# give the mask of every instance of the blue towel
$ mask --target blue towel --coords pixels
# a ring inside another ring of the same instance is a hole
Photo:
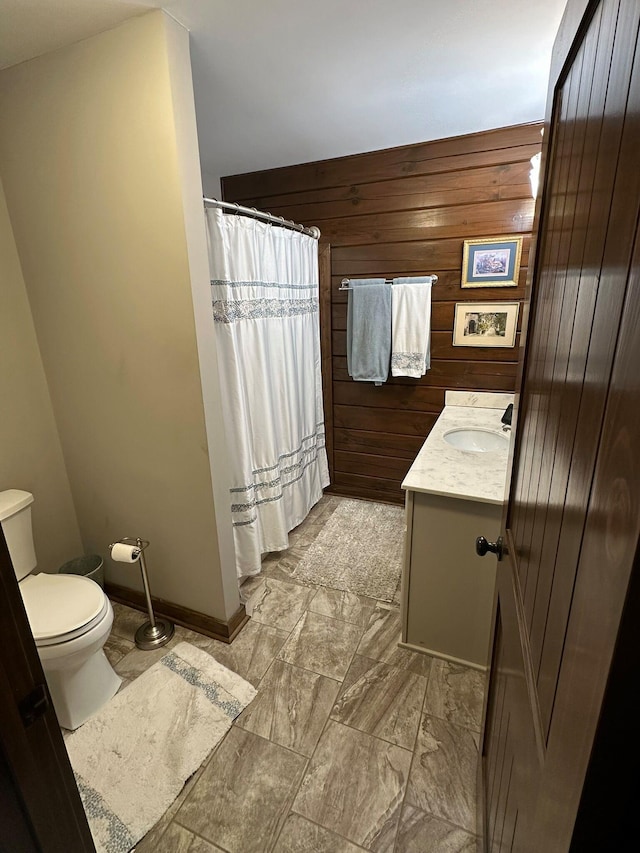
[[[374,382],[377,386],[386,381],[388,376],[391,348],[391,284],[386,283],[384,279],[361,279],[350,281],[350,290],[348,300],[347,327],[347,363],[349,375],[356,381]]]

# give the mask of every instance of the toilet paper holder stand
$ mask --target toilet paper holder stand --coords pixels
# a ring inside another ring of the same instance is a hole
[[[153,609],[147,570],[144,553],[150,542],[140,538],[124,537],[109,545],[110,552],[115,544],[124,544],[138,548],[140,552],[138,560],[140,567],[149,620],[141,625],[137,630],[135,636],[135,645],[142,650],[152,650],[163,646],[169,642],[173,636],[175,631],[174,623],[165,618],[156,617]]]

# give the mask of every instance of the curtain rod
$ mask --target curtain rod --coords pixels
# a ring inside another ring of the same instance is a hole
[[[236,213],[267,221],[288,229],[298,231],[319,240],[321,234],[320,229],[316,226],[305,227],[282,217],[273,215],[271,213],[258,211],[256,208],[250,208],[234,203],[226,202],[211,198],[204,197],[202,202],[216,207],[230,210]]]
[[[347,278],[343,278],[341,281],[341,285],[338,289],[341,291],[348,290],[353,290],[349,285],[351,279]],[[435,273],[428,276],[423,276],[426,278],[431,278],[432,285],[438,281],[438,277]],[[385,283],[389,284],[393,284],[394,279],[385,279]]]

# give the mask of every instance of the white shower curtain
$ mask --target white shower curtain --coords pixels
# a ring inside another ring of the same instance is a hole
[[[326,453],[320,365],[318,259],[317,241],[306,235],[241,216],[224,214],[220,209],[206,209],[213,310],[231,473],[231,513],[235,540],[237,569],[239,578],[259,573],[262,553],[287,549],[289,531],[303,521],[329,481]]]

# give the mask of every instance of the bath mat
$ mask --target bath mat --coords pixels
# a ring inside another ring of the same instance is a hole
[[[389,602],[399,602],[399,584],[402,567],[404,540],[404,510],[400,507],[364,501],[344,499],[332,514],[321,532],[310,546],[302,560],[291,575],[292,579],[302,584],[313,586],[320,585]]]
[[[82,727],[67,737],[65,742],[98,853],[126,853],[152,828],[179,794],[185,782],[198,768],[231,726],[232,722],[256,695],[255,689],[242,678],[224,667],[208,654],[186,642],[178,644],[115,697]]]

